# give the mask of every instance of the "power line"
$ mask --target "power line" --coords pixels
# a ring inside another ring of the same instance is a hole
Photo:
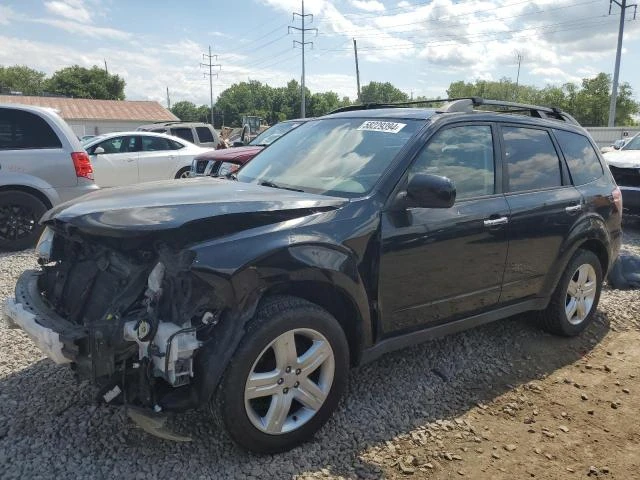
[[[217,55],[212,55],[211,51],[211,47],[209,45],[208,54],[204,53],[202,54],[203,58],[208,62],[206,63],[200,63],[201,67],[209,67],[209,72],[204,74],[205,76],[209,76],[210,90],[210,106],[211,124],[213,125],[214,121],[213,116],[213,76],[218,77],[218,73],[213,74],[213,68],[218,66],[221,71],[221,64],[214,64],[213,61],[214,57],[217,62]]]
[[[612,93],[610,101],[610,105],[608,123],[608,127],[614,127],[615,123],[617,97],[618,89],[619,72],[621,59],[621,54],[624,30],[625,16],[627,8],[634,8],[634,19],[635,21],[637,10],[637,4],[627,5],[627,0],[621,0],[621,3],[616,0],[610,0],[609,15],[611,14],[612,3],[616,3],[620,8],[620,19],[616,55],[613,81],[612,88]]]
[[[302,49],[302,65],[301,88],[301,118],[305,118],[306,116],[305,68],[305,48],[307,44],[313,45],[313,42],[305,42],[305,33],[308,31],[315,31],[317,36],[318,31],[317,28],[305,28],[305,21],[307,17],[311,17],[311,22],[313,22],[313,14],[305,14],[304,0],[301,0],[302,9],[302,13],[293,12],[293,20],[297,16],[299,16],[301,20],[301,28],[293,26],[288,26],[288,32],[295,30],[300,32],[302,36],[301,41],[294,40],[294,45],[299,44]]]
[[[471,13],[459,14],[461,15],[440,17],[436,19],[432,19],[393,25],[387,25],[376,28],[363,28],[355,30],[338,31],[328,32],[321,35],[329,36],[333,34],[349,36],[356,35],[359,39],[370,37],[388,36],[388,31],[395,28],[430,23],[435,23],[439,24],[452,19],[470,15]],[[530,17],[533,15],[544,13],[596,3],[600,3],[600,0],[587,0],[589,1],[579,2],[568,5],[531,12],[526,13],[494,18],[493,20],[505,20],[523,17]],[[484,23],[484,20],[480,20],[454,25],[457,27]],[[504,8],[504,6],[490,9],[472,13],[479,13]],[[404,30],[406,31],[392,32],[397,34],[404,33],[411,33],[413,30]],[[450,29],[452,26],[442,26],[440,30]],[[367,31],[378,32],[365,35],[361,34]],[[522,3],[530,3],[528,2],[518,2],[515,4]]]
[[[582,28],[586,26],[590,26],[611,23],[610,21],[590,22],[586,21],[604,18],[602,16],[586,17],[582,19],[545,25],[537,27],[532,27],[521,29],[507,30],[499,32],[491,32],[463,35],[452,35],[444,36],[450,39],[445,42],[439,41],[430,41],[418,43],[414,43],[409,47],[424,46],[449,45],[456,41],[460,41],[464,39],[480,37],[493,37],[497,38],[504,35],[512,35],[528,31],[544,30],[565,25],[572,25],[570,27],[550,33],[556,33],[571,30],[575,28]],[[390,50],[402,48],[407,48],[407,44],[395,44],[382,47],[376,46],[363,47],[361,50]],[[347,48],[323,50],[326,51],[351,51],[350,47]],[[477,43],[477,41],[469,41],[464,44]],[[487,41],[482,39],[481,42]]]

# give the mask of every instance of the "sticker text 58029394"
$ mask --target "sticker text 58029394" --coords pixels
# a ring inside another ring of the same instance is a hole
[[[407,124],[385,121],[377,121],[369,120],[371,121],[366,121],[356,130],[365,131],[375,131],[380,132],[391,133],[395,134],[402,130]]]

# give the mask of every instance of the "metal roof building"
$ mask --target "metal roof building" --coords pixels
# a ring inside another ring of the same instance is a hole
[[[138,126],[155,122],[180,120],[156,101],[128,101],[83,99],[59,97],[50,97],[11,95],[0,95],[0,103],[15,103],[53,108],[65,119],[79,137],[121,131],[135,130]]]

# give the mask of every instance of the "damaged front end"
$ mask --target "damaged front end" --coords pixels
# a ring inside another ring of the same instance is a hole
[[[6,311],[10,321],[25,330],[48,356],[58,363],[69,363],[80,379],[89,379],[100,388],[99,399],[109,403],[123,403],[160,410],[190,408],[197,403],[194,387],[194,358],[220,320],[223,309],[212,293],[211,286],[190,271],[195,255],[191,250],[181,250],[148,237],[121,239],[89,236],[61,222],[51,222],[37,248],[42,269],[24,272],[16,287],[16,299],[8,301]]]

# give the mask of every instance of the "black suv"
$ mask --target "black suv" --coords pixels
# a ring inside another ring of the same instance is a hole
[[[69,363],[81,378],[90,378],[101,388],[99,398],[110,403],[123,403],[142,426],[152,430],[151,412],[179,411],[206,405],[221,418],[231,438],[248,449],[260,452],[284,451],[309,438],[329,418],[346,386],[349,366],[373,360],[384,353],[439,336],[528,311],[537,311],[543,328],[561,335],[578,335],[594,318],[603,280],[621,245],[621,194],[590,137],[570,116],[556,109],[472,99],[455,100],[439,108],[350,107],[302,125],[259,154],[233,177],[160,182],[105,190],[54,208],[43,219],[46,229],[37,247],[42,269],[23,273],[5,310],[10,321],[26,330],[44,351],[58,363]],[[155,434],[175,438],[163,430]]]

